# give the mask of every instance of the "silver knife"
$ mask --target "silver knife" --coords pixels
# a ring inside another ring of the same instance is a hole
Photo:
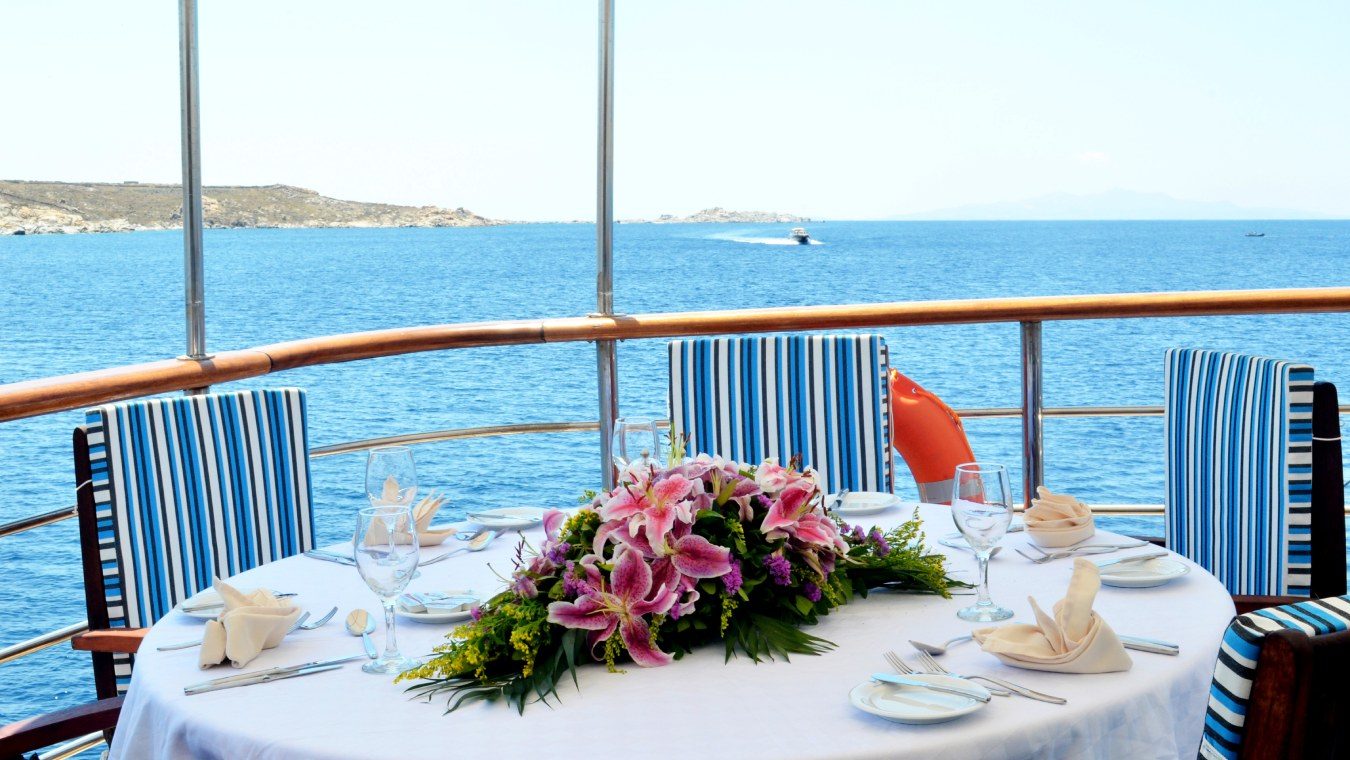
[[[1179,655],[1179,645],[1152,639],[1118,634],[1118,638],[1125,648],[1135,650],[1174,656]]]
[[[240,681],[245,681],[264,675],[278,675],[307,668],[341,665],[347,662],[364,659],[367,655],[360,654],[350,656],[309,662],[288,666],[280,666],[253,672],[222,677],[203,682],[185,687],[185,692],[189,689],[197,689],[201,687],[212,686]]]
[[[182,612],[199,612],[217,608],[223,608],[226,603],[222,600],[217,602],[199,604],[188,606],[182,606],[177,609]],[[281,598],[298,596],[296,592],[276,592],[272,594],[274,598]]]
[[[276,673],[263,671],[247,679],[220,683],[209,682],[183,688],[185,695],[193,695],[213,691],[267,682],[317,673],[342,668],[342,663],[307,667]]]
[[[877,672],[870,676],[875,680],[901,685],[913,686],[930,690],[962,696],[977,700],[981,702],[989,702],[991,698],[987,693],[980,693],[969,690],[951,686],[934,684],[921,679],[881,672]]]

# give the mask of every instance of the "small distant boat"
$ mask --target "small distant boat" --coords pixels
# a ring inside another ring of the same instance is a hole
[[[1262,232],[1248,232],[1244,234],[1247,237],[1264,237],[1266,233]]]
[[[809,233],[804,228],[798,227],[792,229],[788,236],[800,244],[809,244],[810,240]]]

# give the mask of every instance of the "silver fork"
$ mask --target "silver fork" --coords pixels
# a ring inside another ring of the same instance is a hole
[[[967,676],[959,675],[947,670],[934,658],[930,654],[920,651],[917,655],[920,663],[929,673],[952,676],[969,680],[980,680],[1001,687],[1028,698],[1054,704],[1066,704],[1067,700],[1040,692],[1009,682],[985,676]]]
[[[903,675],[915,675],[921,673],[908,665],[899,655],[892,651],[883,652],[883,657],[894,670]],[[998,688],[989,688],[988,691],[995,696],[1007,697],[1011,695],[1011,692]]]
[[[306,623],[310,616],[310,612],[304,612],[287,631],[286,636],[298,629],[305,630],[312,630],[321,626],[330,620],[337,611],[335,606],[328,614],[314,623]],[[191,641],[181,642],[157,647],[156,651],[169,651],[185,649],[202,645],[204,638]]]

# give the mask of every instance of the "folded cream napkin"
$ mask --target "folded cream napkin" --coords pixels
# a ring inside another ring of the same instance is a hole
[[[439,510],[446,502],[445,498],[433,493],[417,503],[412,509],[417,535],[417,542],[419,546],[439,545],[456,532],[455,528],[451,527],[441,530],[430,530],[430,524]],[[366,545],[374,545],[387,542],[387,534],[383,524],[376,522],[367,534]],[[412,539],[410,534],[406,532],[406,525],[401,521],[395,526],[395,544],[410,544]],[[392,477],[385,482],[384,495],[392,502],[397,496],[397,484]]]
[[[217,665],[228,659],[234,668],[243,668],[263,650],[277,646],[301,614],[299,608],[285,600],[276,598],[265,588],[244,594],[218,579],[213,586],[224,602],[224,611],[217,620],[207,621],[199,656],[199,666],[204,669]]]
[[[1091,538],[1095,532],[1092,511],[1087,505],[1067,494],[1055,494],[1043,486],[1037,486],[1037,498],[1032,499],[1032,506],[1024,514],[1025,530],[1029,538],[1037,544],[1050,548],[1065,547]]]
[[[1113,630],[1091,607],[1100,584],[1098,567],[1085,559],[1077,558],[1074,562],[1074,570],[1065,597],[1054,606],[1054,617],[1049,616],[1029,597],[1038,625],[1014,624],[974,630],[972,635],[985,651],[993,654],[1006,664],[1029,669],[1070,673],[1102,673],[1129,670],[1133,663]]]

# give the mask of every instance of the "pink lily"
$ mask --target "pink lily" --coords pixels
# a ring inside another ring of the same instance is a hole
[[[797,480],[784,489],[773,502],[759,529],[771,538],[783,535],[791,531],[781,530],[795,526],[799,520],[811,510],[811,499],[815,493],[815,487],[808,480]]]
[[[611,589],[594,591],[572,602],[558,601],[548,605],[548,622],[571,628],[588,630],[592,648],[608,639],[617,631],[634,662],[643,667],[653,667],[668,664],[674,658],[653,645],[645,615],[666,613],[675,602],[678,595],[662,585],[649,600],[653,578],[651,567],[636,551],[623,551],[610,574]]]
[[[559,510],[551,509],[544,514],[543,523],[546,538],[551,541],[556,539],[559,531],[565,523],[567,519],[567,514]]]
[[[631,486],[616,490],[601,511],[601,515],[606,521],[628,519],[629,534],[636,535],[639,529],[643,529],[650,544],[655,545],[660,543],[678,519],[688,523],[692,518],[689,505],[683,501],[693,487],[693,482],[679,475],[670,475],[651,484],[644,490]]]

